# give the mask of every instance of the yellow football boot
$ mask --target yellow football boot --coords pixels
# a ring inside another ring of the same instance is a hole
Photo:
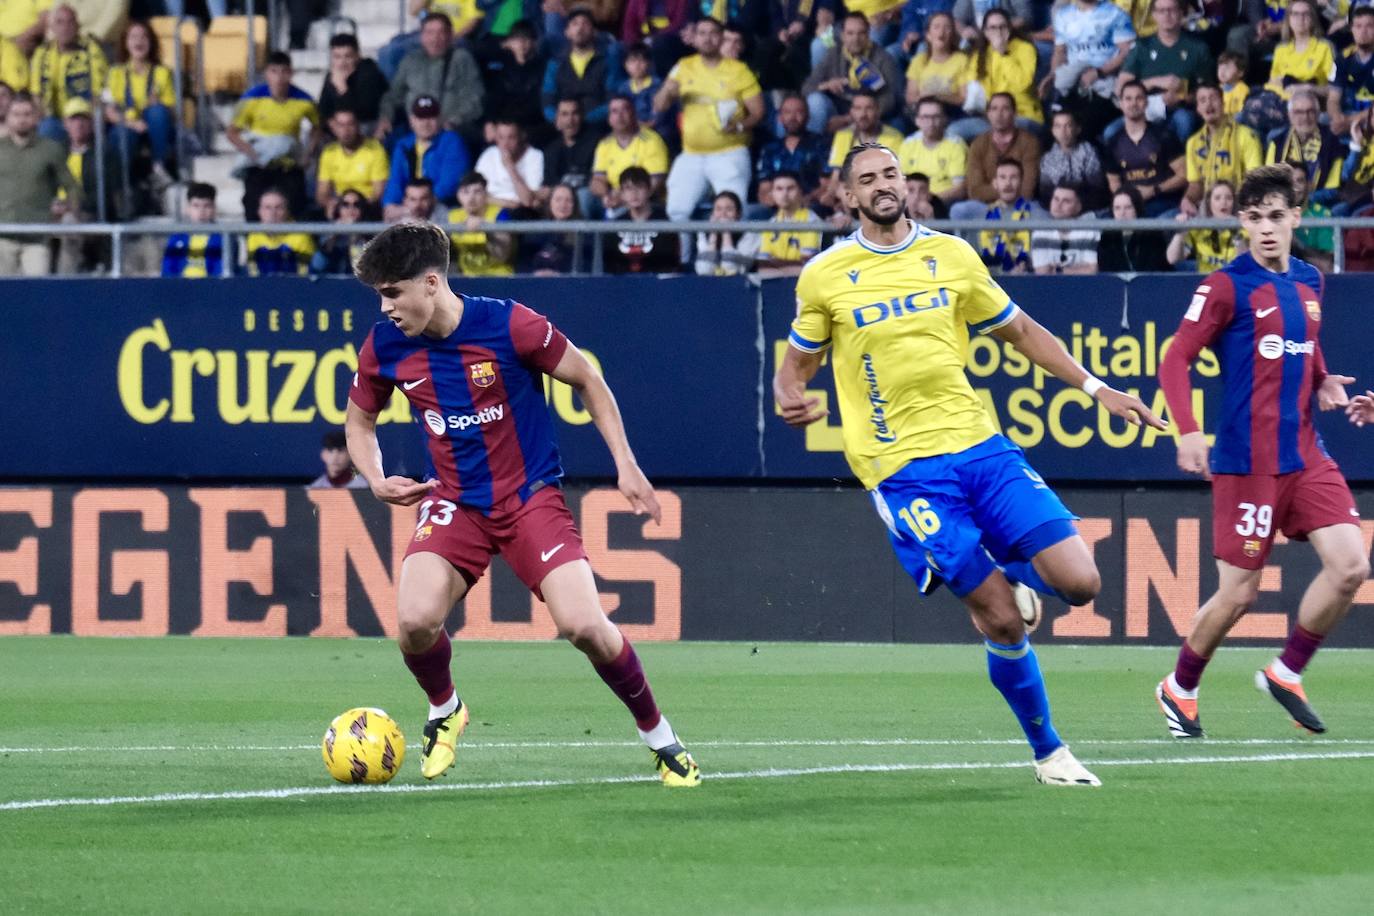
[[[455,711],[446,717],[432,719],[428,721],[423,730],[424,737],[421,754],[421,773],[424,778],[433,779],[443,774],[454,765],[456,743],[470,720],[467,706],[460,701]]]
[[[661,749],[651,751],[655,761],[655,768],[660,775],[664,785],[668,787],[692,787],[699,786],[701,781],[700,769],[688,751],[679,743],[674,743]]]

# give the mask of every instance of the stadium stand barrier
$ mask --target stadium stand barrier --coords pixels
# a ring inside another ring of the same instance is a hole
[[[173,222],[129,225],[93,223],[63,228],[63,234],[109,236],[115,256],[110,278],[123,277],[120,254],[131,237],[160,237],[183,232],[212,232],[234,240],[252,233],[301,233],[317,236],[344,234],[362,236],[377,234],[391,224],[382,223],[357,223],[299,222],[272,224],[225,221],[211,224]],[[475,231],[513,234],[568,233],[580,236],[600,236],[622,232],[644,232],[648,226],[652,231],[694,234],[702,232],[819,232],[830,241],[849,233],[852,229],[836,229],[808,222],[741,221],[737,222],[671,221],[636,222],[579,220],[573,221],[530,220],[480,224]],[[1093,231],[1151,231],[1172,235],[1186,225],[1169,218],[1099,221],[1030,218],[1011,222],[980,220],[932,220],[922,224],[934,229],[971,237],[982,232],[1024,232],[1089,228]],[[1333,230],[1335,273],[1344,273],[1345,261],[1343,232],[1358,229],[1374,229],[1374,217],[1306,217],[1302,227]],[[53,227],[43,224],[0,223],[0,235],[50,237]],[[1187,221],[1186,229],[1235,229],[1234,219],[1193,218]],[[600,245],[593,245],[590,275],[604,274]],[[230,265],[226,265],[225,276],[230,275]]]

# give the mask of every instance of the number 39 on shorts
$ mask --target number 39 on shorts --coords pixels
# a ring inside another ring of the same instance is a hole
[[[899,510],[898,515],[920,542],[928,537],[937,533],[941,526],[940,519],[927,500],[923,498],[915,498],[908,507]]]
[[[1258,505],[1247,502],[1238,503],[1238,509],[1242,517],[1235,527],[1237,534],[1243,537],[1252,537],[1266,538],[1270,535],[1272,528],[1272,507],[1268,505]]]

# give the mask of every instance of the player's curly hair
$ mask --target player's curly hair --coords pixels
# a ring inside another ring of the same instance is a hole
[[[371,287],[417,278],[432,270],[442,275],[447,275],[450,255],[450,239],[444,231],[432,223],[410,220],[391,226],[367,243],[355,266],[355,275],[364,284]]]
[[[1246,173],[1236,194],[1235,209],[1237,213],[1254,206],[1260,206],[1265,199],[1272,195],[1280,196],[1287,208],[1300,207],[1302,203],[1302,195],[1297,188],[1293,170],[1287,163],[1276,163],[1255,168]]]

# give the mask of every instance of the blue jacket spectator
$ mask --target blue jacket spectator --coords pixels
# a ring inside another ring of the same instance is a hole
[[[405,185],[414,177],[424,177],[433,182],[435,197],[444,204],[451,205],[455,202],[458,182],[470,170],[471,160],[463,140],[452,131],[438,129],[440,108],[437,98],[423,94],[415,100],[410,110],[411,134],[398,141],[393,151],[390,174],[382,199],[383,207],[397,207],[403,202]],[[417,151],[418,144],[425,144],[424,149]]]

